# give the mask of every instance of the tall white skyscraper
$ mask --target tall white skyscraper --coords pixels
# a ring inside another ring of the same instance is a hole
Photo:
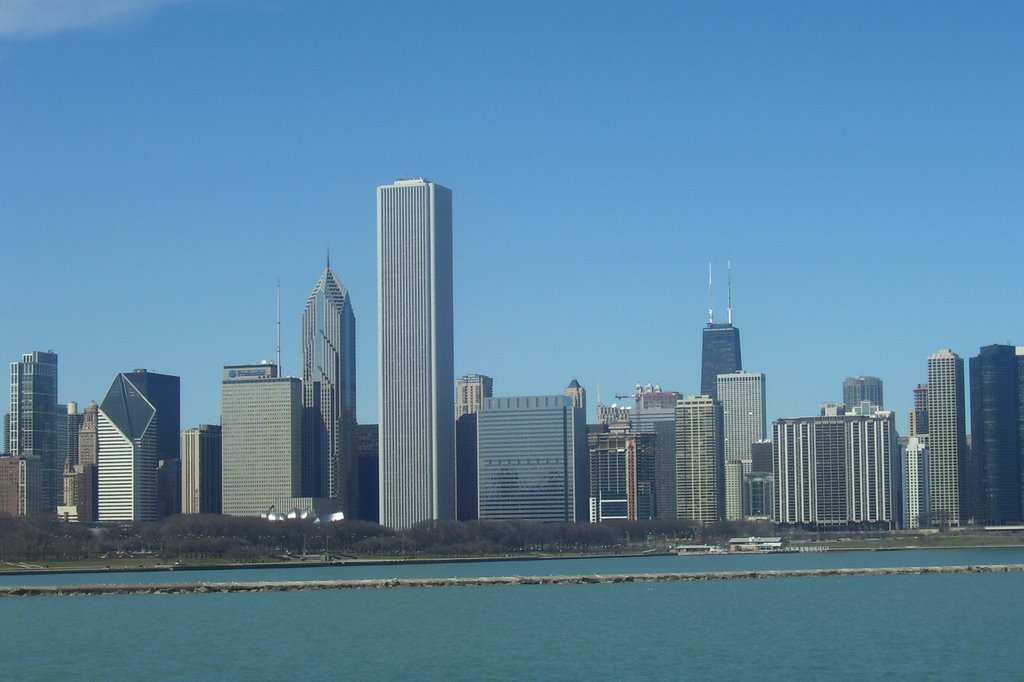
[[[726,461],[751,459],[750,447],[753,443],[765,439],[766,425],[764,410],[765,398],[765,374],[758,372],[740,372],[718,375],[717,381],[718,400],[722,403],[725,457]]]
[[[346,516],[354,516],[354,498],[358,489],[356,445],[356,363],[355,318],[349,294],[333,273],[329,263],[308,296],[302,318],[303,448],[302,493],[310,497],[327,497],[337,499]]]
[[[957,525],[966,520],[963,501],[962,478],[967,471],[964,365],[962,358],[948,349],[943,349],[930,356],[927,361],[928,375],[927,408],[929,459],[929,489],[931,525]]]
[[[380,524],[401,529],[427,519],[450,519],[455,517],[454,379],[452,289],[452,190],[420,178],[403,180],[377,188],[378,295]]]

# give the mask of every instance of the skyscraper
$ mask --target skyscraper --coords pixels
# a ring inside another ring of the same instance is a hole
[[[222,426],[203,424],[196,428],[181,431],[181,512],[187,514],[209,513],[220,514],[222,509]]]
[[[654,518],[653,491],[655,434],[617,431],[588,433],[589,509],[589,520],[594,523],[609,520],[649,520]]]
[[[267,364],[230,366],[224,367],[222,385],[222,513],[232,515],[255,516],[268,511],[281,500],[299,496],[301,485],[301,437],[302,415],[301,383],[299,379],[277,377],[277,365]]]
[[[64,464],[66,445],[61,439],[66,412],[62,412],[57,401],[58,377],[58,358],[54,352],[35,352],[23,354],[21,362],[11,362],[10,402],[11,408],[8,437],[10,454],[38,459],[36,468],[39,485],[27,488],[29,495],[39,494],[41,499],[28,501],[28,509],[54,514],[61,497],[62,481],[61,474]]]
[[[493,379],[489,376],[478,374],[468,374],[456,379],[456,392],[455,415],[457,419],[466,414],[474,414],[481,409],[484,398],[493,397]]]
[[[586,410],[586,392],[584,387],[579,383],[577,379],[573,378],[564,391],[564,394],[573,399],[573,406]]]
[[[971,428],[972,496],[971,515],[977,523],[992,524],[1020,523],[1022,519],[1022,468],[1024,464],[1024,444],[1022,440],[1024,423],[1024,348],[1005,345],[989,345],[981,348],[978,356],[970,358]]]
[[[157,405],[167,409],[171,414],[167,421],[174,425],[175,440],[174,453],[178,450],[177,439],[179,407],[169,394],[168,386],[177,385],[178,378],[137,370],[117,375],[99,406],[97,425],[98,441],[98,518],[99,522],[153,520],[158,516],[157,469],[159,454],[160,436],[170,431],[160,426],[164,416]]]
[[[480,519],[513,519],[543,521],[583,521],[588,518],[586,465],[587,445],[585,417],[582,409],[574,407],[571,398],[563,395],[488,398],[478,415],[478,495]]]
[[[860,526],[894,528],[898,523],[894,462],[896,455],[895,421],[892,412],[878,411],[871,414],[845,413],[840,405],[828,405],[820,416],[778,419],[773,425],[774,478],[776,507],[774,520],[779,523],[823,527],[847,528]]]
[[[928,427],[927,401],[928,391],[927,385],[919,384],[913,390],[913,409],[909,416],[909,436],[927,435]]]
[[[677,518],[704,523],[710,523],[724,519],[724,449],[721,404],[707,396],[695,396],[678,401],[676,409],[676,478]]]
[[[717,391],[718,399],[722,404],[725,460],[749,460],[751,456],[751,445],[765,438],[766,422],[764,410],[765,398],[765,374],[758,372],[739,372],[720,374],[717,379]]]
[[[387,527],[403,528],[428,519],[450,519],[455,517],[455,425],[453,400],[452,223],[451,190],[420,178],[397,181],[377,188],[378,309],[380,482],[380,522]]]
[[[683,396],[677,391],[663,391],[660,385],[647,384],[636,393],[636,407],[633,414],[627,415],[636,431],[655,434],[654,453],[654,517],[661,519],[676,519],[676,435],[675,412],[676,404]]]
[[[477,516],[477,414],[482,407],[484,399],[492,397],[493,389],[493,379],[481,374],[470,374],[460,377],[456,382],[456,477],[457,499],[457,519],[461,521],[475,520]]]
[[[930,525],[959,525],[967,520],[967,494],[968,486],[964,485],[968,471],[965,418],[964,375],[963,360],[949,349],[942,349],[930,356],[927,361],[928,375],[927,409],[928,419]]]
[[[731,322],[727,323],[719,323],[709,322],[703,332],[702,344],[701,377],[701,394],[717,399],[717,375],[732,373],[742,370],[739,329],[733,326]]]
[[[873,376],[858,376],[856,377],[847,377],[843,382],[843,402],[847,410],[852,410],[854,406],[866,401],[881,409],[883,405],[883,384],[881,379]]]
[[[358,492],[356,442],[356,359],[355,318],[349,294],[331,270],[329,263],[309,294],[302,316],[303,453],[302,474],[302,491],[304,496],[337,498],[343,512],[350,517],[355,513],[355,498]]]

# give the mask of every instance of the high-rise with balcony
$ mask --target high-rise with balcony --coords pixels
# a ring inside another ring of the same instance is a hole
[[[302,469],[302,491],[305,496],[316,498],[335,498],[348,518],[354,516],[358,486],[356,443],[356,361],[355,318],[349,294],[332,271],[329,263],[309,294],[302,317],[303,456]]]
[[[724,516],[724,471],[722,417],[721,403],[703,394],[678,401],[675,412],[676,436],[676,509],[678,518],[706,524],[722,520]]]
[[[378,331],[378,376],[380,472],[380,523],[389,527],[404,528],[427,519],[454,519],[456,512],[453,328],[452,293],[452,197],[450,189],[419,177],[377,187]]]
[[[963,359],[949,349],[942,349],[930,356],[927,361],[928,381],[927,402],[929,475],[930,526],[959,525],[967,520],[967,491],[966,478],[968,471],[965,418],[964,369]]]

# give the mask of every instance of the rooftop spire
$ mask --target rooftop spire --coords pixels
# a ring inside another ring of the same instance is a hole
[[[727,280],[728,296],[727,321],[730,326],[732,323],[732,309],[731,286],[731,261],[727,261]]]
[[[708,272],[708,326],[712,325],[714,320],[713,315],[712,283],[712,266],[709,261]]]

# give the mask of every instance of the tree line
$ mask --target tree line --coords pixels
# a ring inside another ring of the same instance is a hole
[[[748,522],[723,522],[704,526],[683,520],[589,523],[544,523],[524,521],[425,521],[399,531],[361,520],[321,523],[308,520],[269,521],[259,518],[199,514],[173,516],[157,521],[90,526],[61,522],[52,516],[0,517],[0,562],[77,561],[116,557],[148,556],[171,561],[226,561],[243,563],[317,556],[330,559],[359,558],[475,557],[523,554],[596,553],[631,552],[677,544],[713,543],[735,536],[772,534],[772,524]]]

